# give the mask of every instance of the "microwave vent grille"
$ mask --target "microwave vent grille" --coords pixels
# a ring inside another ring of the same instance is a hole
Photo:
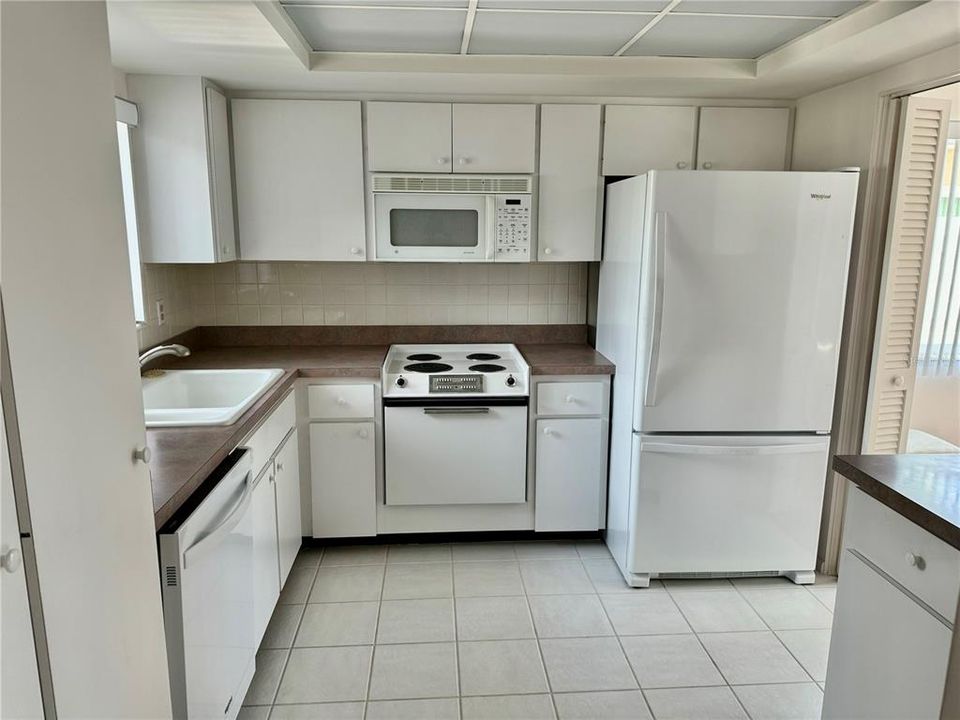
[[[373,192],[441,193],[530,193],[532,189],[532,179],[527,176],[499,177],[444,175],[430,176],[394,175],[373,175]]]

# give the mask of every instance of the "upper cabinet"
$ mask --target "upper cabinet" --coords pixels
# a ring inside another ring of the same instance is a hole
[[[200,77],[129,75],[127,81],[129,95],[140,107],[140,122],[132,141],[140,223],[142,261],[157,263],[206,263],[232,261],[237,258],[230,162],[227,100],[220,90]]]
[[[697,150],[698,169],[709,170],[786,170],[789,144],[790,108],[703,107],[700,111],[700,123]]]
[[[354,101],[235,99],[232,104],[235,174],[241,258],[248,260],[281,261],[355,261],[365,259],[364,186],[360,102]]]
[[[601,107],[597,105],[542,105],[541,111],[539,174],[538,254],[539,261],[591,261],[600,259],[600,223],[603,185],[599,170],[600,159]]]
[[[380,172],[535,173],[536,137],[536,105],[369,102],[367,106],[367,146],[369,171]]]
[[[694,167],[697,126],[697,108],[680,106],[636,106],[607,105],[605,116],[602,173],[607,176],[621,176],[642,174],[649,170],[690,169]]]

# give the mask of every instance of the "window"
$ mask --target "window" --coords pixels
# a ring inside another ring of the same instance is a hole
[[[133,176],[130,130],[138,125],[138,110],[136,104],[116,97],[116,116],[124,211],[135,319],[139,324],[146,321],[143,280]]]
[[[960,162],[957,154],[960,143],[960,122],[951,122],[946,147],[934,235],[932,244],[920,344],[918,371],[921,375],[960,375],[960,192]]]

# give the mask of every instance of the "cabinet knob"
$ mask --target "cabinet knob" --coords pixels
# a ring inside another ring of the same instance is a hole
[[[681,169],[681,170],[686,168],[688,164],[686,161],[678,161],[676,164],[677,169]]]
[[[575,396],[570,395],[566,395],[564,399],[566,403],[570,404],[574,403],[576,400]]]
[[[924,558],[911,552],[907,552],[905,558],[908,565],[922,571],[925,569],[926,564]]]
[[[555,435],[555,431],[550,427],[545,427],[543,430],[543,434],[546,436],[550,436]]]
[[[702,168],[708,170],[712,168],[712,162],[706,162],[702,163]]]
[[[12,548],[0,556],[0,565],[7,573],[15,573],[20,567],[22,563],[22,555],[19,549],[15,548]]]
[[[450,158],[445,156],[442,156],[437,158],[437,164],[442,166],[443,165],[449,164],[450,160]]]
[[[894,377],[891,381],[894,386],[899,387],[903,387],[905,382],[905,376],[899,375]]]
[[[471,159],[470,158],[465,156],[462,156],[458,158],[457,163],[460,165],[466,165],[470,163]]]
[[[551,248],[547,247],[545,248],[544,249],[544,254],[547,255],[551,255],[553,251],[552,250]]]
[[[278,461],[276,464],[276,471],[278,472],[282,472],[284,467],[283,463]]]
[[[368,436],[368,431],[365,429],[359,429],[357,433],[358,437],[362,439],[366,439]]]
[[[152,454],[149,447],[142,447],[134,450],[133,455],[134,462],[141,462],[145,464],[149,464],[151,460]]]
[[[360,248],[356,247],[352,247],[351,249],[350,247],[350,253],[353,255],[360,255],[362,252]]]
[[[272,473],[271,473],[268,478],[269,483],[274,484],[275,482],[275,475]]]
[[[347,405],[347,401],[341,396],[336,397],[336,403],[337,405],[342,407]]]

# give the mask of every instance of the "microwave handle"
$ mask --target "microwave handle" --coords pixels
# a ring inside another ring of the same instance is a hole
[[[485,225],[484,259],[487,261],[494,261],[497,241],[496,234],[496,198],[492,195],[487,195],[484,197]]]

